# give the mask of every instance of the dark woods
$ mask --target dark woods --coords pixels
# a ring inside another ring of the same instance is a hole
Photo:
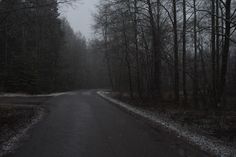
[[[235,31],[236,27],[236,4],[235,0],[193,0],[189,1],[185,0],[109,0],[111,1],[102,0],[98,8],[98,13],[95,17],[96,21],[95,29],[104,51],[106,64],[110,82],[112,89],[121,93],[128,93],[131,98],[139,98],[143,100],[151,98],[157,101],[161,100],[174,102],[179,106],[192,106],[195,108],[202,108],[206,109],[210,107],[219,108],[226,108],[227,104],[231,104],[235,103],[236,85],[236,59],[235,50],[236,36]]]
[[[59,19],[59,14],[58,7],[59,3],[65,3],[70,1],[44,0],[2,0],[0,3],[0,67],[0,90],[3,92],[16,92],[39,93],[61,91],[77,89],[82,86],[83,82],[77,80],[82,74],[84,70],[78,71],[79,67],[83,64],[83,54],[86,50],[86,42],[82,35],[78,34],[75,35],[66,20]]]
[[[235,0],[194,0],[190,1],[182,0],[101,0],[95,18],[94,30],[97,38],[87,43],[82,34],[74,33],[66,20],[59,18],[59,3],[64,3],[69,1],[45,0],[1,0],[0,5],[0,91],[5,92],[18,92],[39,93],[72,90],[82,88],[100,88],[109,86],[116,92],[128,94],[130,98],[138,98],[142,100],[168,101],[173,102],[178,106],[191,106],[197,108],[226,108],[228,104],[235,103],[236,83],[236,57],[235,53],[236,33],[236,19]]]

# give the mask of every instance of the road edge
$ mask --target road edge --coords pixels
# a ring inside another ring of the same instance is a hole
[[[27,125],[21,128],[18,128],[15,135],[11,137],[7,140],[1,145],[0,156],[1,157],[6,155],[12,152],[17,149],[20,144],[21,140],[25,137],[30,129],[34,127],[33,126],[37,124],[42,120],[45,115],[46,109],[42,107],[37,107],[37,112],[36,114],[30,122],[26,124]]]
[[[165,130],[172,133],[173,134],[177,137],[182,139],[187,142],[193,145],[198,147],[201,151],[207,152],[213,155],[213,156],[226,157],[236,157],[236,150],[228,146],[226,146],[222,144],[218,141],[216,140],[210,139],[205,136],[199,135],[201,134],[194,133],[182,127],[178,124],[168,120],[164,118],[159,115],[149,112],[139,108],[137,108],[126,103],[122,102],[107,95],[110,92],[101,91],[97,91],[97,94],[104,99],[114,104],[128,112],[135,116],[137,116],[141,118],[149,123],[153,126],[156,127],[160,127]]]

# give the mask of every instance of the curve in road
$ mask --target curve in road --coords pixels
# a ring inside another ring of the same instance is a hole
[[[113,105],[99,97],[94,90],[89,91],[81,91],[67,94],[53,98],[47,102],[49,112],[42,121],[32,128],[28,133],[28,138],[22,142],[21,146],[9,155],[9,157],[180,157],[185,156],[198,157],[203,157],[205,154],[196,150],[192,147],[184,146],[181,141],[162,131],[157,129],[154,129],[141,120],[137,119]]]

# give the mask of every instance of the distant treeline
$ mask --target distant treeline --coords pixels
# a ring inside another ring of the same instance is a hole
[[[59,18],[58,5],[59,5],[57,0],[2,0],[0,3],[0,92],[16,92],[39,93],[43,93],[59,91],[71,90],[80,88],[86,83],[82,82],[86,79],[80,79],[85,72],[85,68],[82,68],[82,64],[86,61],[83,57],[87,50],[85,38],[80,34],[75,34],[66,20]]]

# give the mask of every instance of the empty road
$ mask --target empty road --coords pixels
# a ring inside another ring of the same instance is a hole
[[[136,118],[121,110],[117,107],[98,96],[94,90],[88,91],[85,90],[67,94],[53,98],[47,102],[48,111],[42,121],[33,127],[27,134],[28,134],[27,138],[22,141],[20,146],[12,153],[6,156],[13,157],[185,157],[189,156],[194,157],[204,157],[204,154],[185,144],[176,138],[160,130],[151,127],[143,121]]]

